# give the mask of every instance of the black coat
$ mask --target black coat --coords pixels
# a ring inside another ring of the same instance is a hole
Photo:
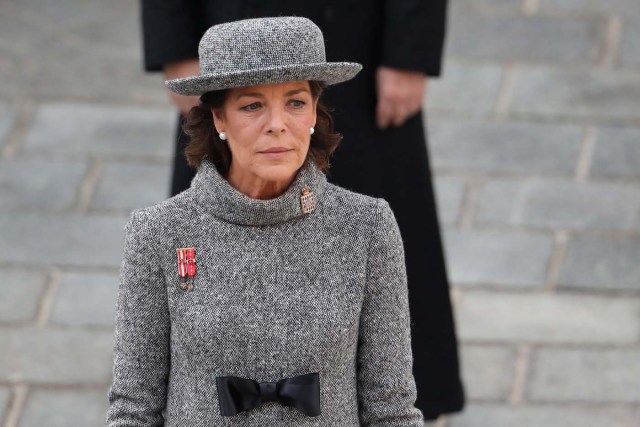
[[[385,198],[391,205],[400,227],[405,247],[413,331],[414,373],[418,390],[417,405],[429,420],[441,414],[460,411],[464,403],[464,394],[459,375],[458,352],[447,277],[433,191],[422,118],[419,113],[401,127],[380,131],[375,125],[375,70],[379,64],[402,69],[422,71],[433,77],[440,75],[446,16],[446,0],[326,0],[322,1],[274,0],[142,0],[142,6],[145,64],[146,71],[157,71],[170,62],[197,57],[197,47],[202,34],[213,24],[251,17],[288,15],[307,16],[323,30],[328,61],[360,62],[364,69],[355,79],[326,89],[322,102],[334,108],[335,129],[345,136],[333,158],[329,179],[338,185],[373,196]]]

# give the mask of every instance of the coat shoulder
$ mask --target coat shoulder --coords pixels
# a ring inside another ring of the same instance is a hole
[[[331,183],[327,183],[327,187],[326,196],[329,203],[341,208],[354,210],[375,208],[382,199],[362,194]]]
[[[333,214],[365,224],[376,226],[389,215],[393,216],[388,203],[385,199],[375,197],[352,191],[334,184],[328,184],[326,195],[326,201]]]
[[[165,224],[175,221],[182,216],[193,215],[193,209],[188,209],[192,204],[190,201],[190,188],[174,196],[150,206],[134,209],[131,213],[131,219],[145,222],[150,228],[160,227]]]

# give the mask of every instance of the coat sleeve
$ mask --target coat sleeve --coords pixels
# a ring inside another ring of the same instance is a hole
[[[447,0],[384,0],[383,39],[381,64],[395,68],[425,72],[429,76],[439,76],[441,72],[446,27],[447,9]]]
[[[144,53],[144,66],[146,71],[160,71],[165,64],[182,60],[198,58],[198,44],[205,30],[203,7],[201,0],[142,0],[141,7],[143,43]]]
[[[157,252],[158,240],[149,223],[146,213],[142,210],[135,210],[125,227],[125,241],[123,258],[121,264],[119,289],[116,310],[114,345],[114,356],[112,384],[108,393],[109,405],[106,423],[107,427],[140,427],[163,426],[164,422],[162,412],[166,405],[166,391],[169,372],[170,352],[170,324],[168,308],[168,300],[164,276]]]
[[[416,388],[412,370],[412,356],[407,284],[403,245],[396,220],[387,202],[380,199],[377,225],[372,235],[369,251],[366,288],[360,320],[357,362],[357,385],[360,421],[363,426],[389,427],[406,426],[422,427],[424,422],[422,412],[414,406],[416,398]]]

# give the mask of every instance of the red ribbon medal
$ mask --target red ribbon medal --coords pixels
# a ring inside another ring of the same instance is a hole
[[[181,279],[179,286],[179,288],[185,291],[193,291],[193,279],[196,274],[197,268],[196,269],[195,248],[191,247],[191,248],[177,248],[178,266],[178,272]]]

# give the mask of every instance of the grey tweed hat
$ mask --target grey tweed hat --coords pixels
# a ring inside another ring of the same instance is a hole
[[[280,82],[303,80],[315,80],[330,85],[352,79],[362,68],[362,64],[347,62],[327,62],[323,35],[319,27],[310,20],[302,17],[271,17],[240,20],[216,25],[208,29],[200,41],[199,46],[200,76],[166,80],[165,85],[172,91],[182,95],[201,95],[209,91]]]

